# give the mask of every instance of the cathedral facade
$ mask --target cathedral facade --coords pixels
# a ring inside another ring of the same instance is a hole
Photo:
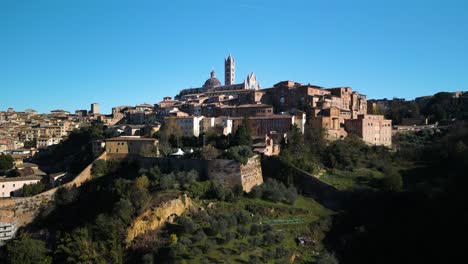
[[[210,72],[210,78],[206,80],[202,87],[185,89],[181,90],[179,94],[176,98],[180,98],[183,96],[194,94],[198,94],[210,92],[232,91],[245,90],[260,90],[260,85],[257,80],[254,72],[250,73],[244,81],[244,82],[236,84],[235,81],[235,75],[236,71],[235,64],[235,59],[230,55],[224,60],[225,68],[224,76],[225,80],[224,86],[216,76],[215,70]]]

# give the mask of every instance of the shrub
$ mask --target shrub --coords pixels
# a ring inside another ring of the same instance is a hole
[[[0,174],[4,174],[14,166],[14,160],[11,155],[6,155],[2,153],[1,155],[0,153]]]
[[[384,183],[384,188],[390,191],[401,191],[403,186],[402,178],[398,171],[394,167],[388,166],[386,167],[385,167],[383,172],[384,174],[383,185]]]
[[[47,254],[49,253],[44,242],[39,240],[33,239],[26,233],[22,233],[20,236],[11,243],[7,245],[6,250],[7,255],[9,263],[16,264],[16,263],[20,264],[27,264],[40,263],[44,264],[48,263],[52,263],[52,258]]]
[[[108,166],[107,161],[103,160],[98,160],[93,163],[91,171],[92,177],[96,178],[99,177],[106,175],[108,172]]]
[[[209,145],[204,146],[201,151],[201,155],[203,159],[209,160],[217,158],[219,155],[219,151],[214,147],[212,145],[208,144]]]
[[[55,200],[58,205],[65,205],[73,202],[74,201],[75,201],[79,194],[79,191],[77,187],[74,186],[69,188],[67,187],[62,187],[58,189],[55,196]]]
[[[207,196],[208,199],[214,199],[221,200],[221,201],[225,200],[226,195],[226,191],[223,186],[222,187],[219,183],[212,181],[211,180],[211,184],[206,196]]]
[[[28,184],[24,185],[22,189],[22,194],[24,197],[33,196],[42,192],[45,190],[45,185],[41,182],[36,182],[38,183]]]
[[[339,262],[335,256],[334,254],[330,254],[329,252],[323,252],[325,253],[321,254],[317,262],[319,264],[338,264]]]
[[[223,158],[228,159],[232,159],[238,161],[243,164],[245,165],[248,161],[248,159],[254,155],[254,154],[249,146],[235,146],[230,148],[224,153],[223,154]]]

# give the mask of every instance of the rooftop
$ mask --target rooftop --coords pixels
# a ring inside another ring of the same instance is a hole
[[[291,115],[270,115],[268,116],[250,116],[249,119],[283,119],[290,118],[293,116]],[[242,119],[245,117],[229,117],[230,119],[237,120]]]
[[[40,180],[43,178],[39,176],[37,176],[31,175],[33,176],[17,177],[6,177],[0,178],[0,182],[12,182],[25,181]]]
[[[152,138],[144,138],[137,136],[119,136],[121,137],[116,137],[105,140],[108,141],[156,141],[156,139]]]

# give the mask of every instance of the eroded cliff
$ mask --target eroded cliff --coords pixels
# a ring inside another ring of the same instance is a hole
[[[160,201],[151,208],[147,210],[136,218],[131,226],[127,231],[126,244],[129,245],[137,236],[147,233],[145,232],[153,231],[162,227],[169,218],[174,215],[180,216],[182,214],[191,207],[192,203],[190,198],[184,194],[178,194],[177,196],[168,198],[166,197]]]

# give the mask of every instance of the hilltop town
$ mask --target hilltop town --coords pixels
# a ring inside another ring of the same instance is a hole
[[[440,93],[411,100],[397,99],[371,99],[350,87],[326,87],[289,81],[281,81],[268,88],[262,88],[256,74],[252,72],[243,81],[236,83],[236,60],[230,54],[224,61],[224,85],[213,71],[201,87],[182,89],[174,96],[166,96],[159,103],[112,107],[112,114],[101,114],[98,103],[92,103],[89,110],[77,110],[73,113],[63,110],[54,110],[47,114],[41,114],[31,109],[19,113],[11,108],[0,114],[0,243],[5,244],[16,236],[19,228],[27,228],[38,220],[53,216],[56,221],[66,216],[56,212],[67,211],[66,205],[77,203],[79,190],[95,195],[96,189],[107,188],[100,178],[133,180],[135,185],[127,190],[128,194],[117,193],[117,197],[131,200],[133,208],[120,233],[125,235],[120,240],[137,252],[143,248],[142,243],[148,243],[148,233],[166,230],[164,224],[181,221],[178,217],[190,210],[194,222],[201,221],[193,210],[213,209],[216,203],[240,206],[238,221],[252,212],[252,229],[266,221],[271,224],[310,224],[310,229],[292,230],[285,238],[292,244],[276,253],[279,259],[298,258],[308,262],[325,254],[322,243],[313,230],[325,231],[329,225],[316,226],[318,218],[329,219],[332,210],[350,209],[349,191],[403,191],[401,171],[413,169],[422,157],[422,148],[432,140],[438,140],[467,116],[468,92]],[[177,240],[154,248],[169,250],[172,258],[187,258],[181,250],[176,250]],[[284,235],[268,228],[273,242],[265,242],[265,247],[278,244]],[[276,214],[289,219],[272,219],[266,208],[297,213]],[[253,218],[253,208],[261,208],[264,218]],[[224,230],[221,234],[228,241],[236,236]],[[177,234],[196,241],[195,235],[183,232]],[[110,184],[114,196],[119,184],[129,183]],[[259,255],[253,252],[249,260],[258,261]],[[213,254],[212,249],[202,249],[207,256]],[[45,238],[34,226],[36,237]],[[44,222],[41,231],[52,229]],[[158,251],[155,255],[166,258],[165,254]],[[146,196],[134,198],[140,191]],[[251,198],[266,200],[260,204]],[[218,231],[212,231],[214,240]],[[239,261],[247,261],[244,255]],[[262,259],[273,259],[272,255]]]
[[[348,87],[327,88],[309,84],[303,84],[292,81],[281,81],[269,88],[261,88],[255,73],[250,73],[243,82],[236,83],[236,61],[231,54],[224,61],[224,86],[213,71],[202,87],[183,89],[174,97],[168,96],[156,104],[146,103],[134,106],[114,106],[110,115],[100,113],[98,103],[92,103],[89,110],[77,110],[73,113],[63,110],[53,110],[48,114],[40,114],[31,108],[19,113],[10,107],[6,112],[0,112],[0,152],[11,155],[16,169],[21,172],[24,168],[37,168],[22,182],[20,178],[10,179],[15,181],[14,187],[2,189],[0,197],[9,197],[20,191],[23,185],[37,182],[45,173],[34,164],[27,163],[37,154],[49,151],[65,139],[74,130],[97,123],[103,125],[108,140],[93,140],[93,153],[97,156],[107,146],[107,152],[120,154],[139,153],[145,147],[145,143],[159,147],[158,137],[158,132],[164,124],[173,119],[181,137],[190,138],[204,137],[211,132],[224,136],[235,135],[245,118],[249,119],[249,132],[254,142],[252,150],[259,154],[268,156],[278,155],[291,127],[297,127],[303,135],[307,129],[322,129],[326,139],[331,141],[344,139],[349,135],[354,135],[362,139],[368,145],[392,147],[392,134],[408,130],[432,128],[438,124],[428,124],[428,118],[412,108],[416,101],[420,106],[425,104],[434,96],[424,96],[412,101],[401,99],[368,100],[366,96]],[[385,118],[384,114],[390,112],[394,103],[410,109],[392,120]],[[467,93],[458,92],[452,94],[452,98],[460,98],[464,103],[467,99]],[[126,148],[115,147],[131,141],[143,143],[132,146],[125,144]],[[169,155],[170,150],[165,153],[158,151],[158,155]],[[178,142],[177,147],[196,147],[188,145],[184,146]],[[8,179],[2,179],[8,187]],[[63,176],[68,172],[58,172]]]

